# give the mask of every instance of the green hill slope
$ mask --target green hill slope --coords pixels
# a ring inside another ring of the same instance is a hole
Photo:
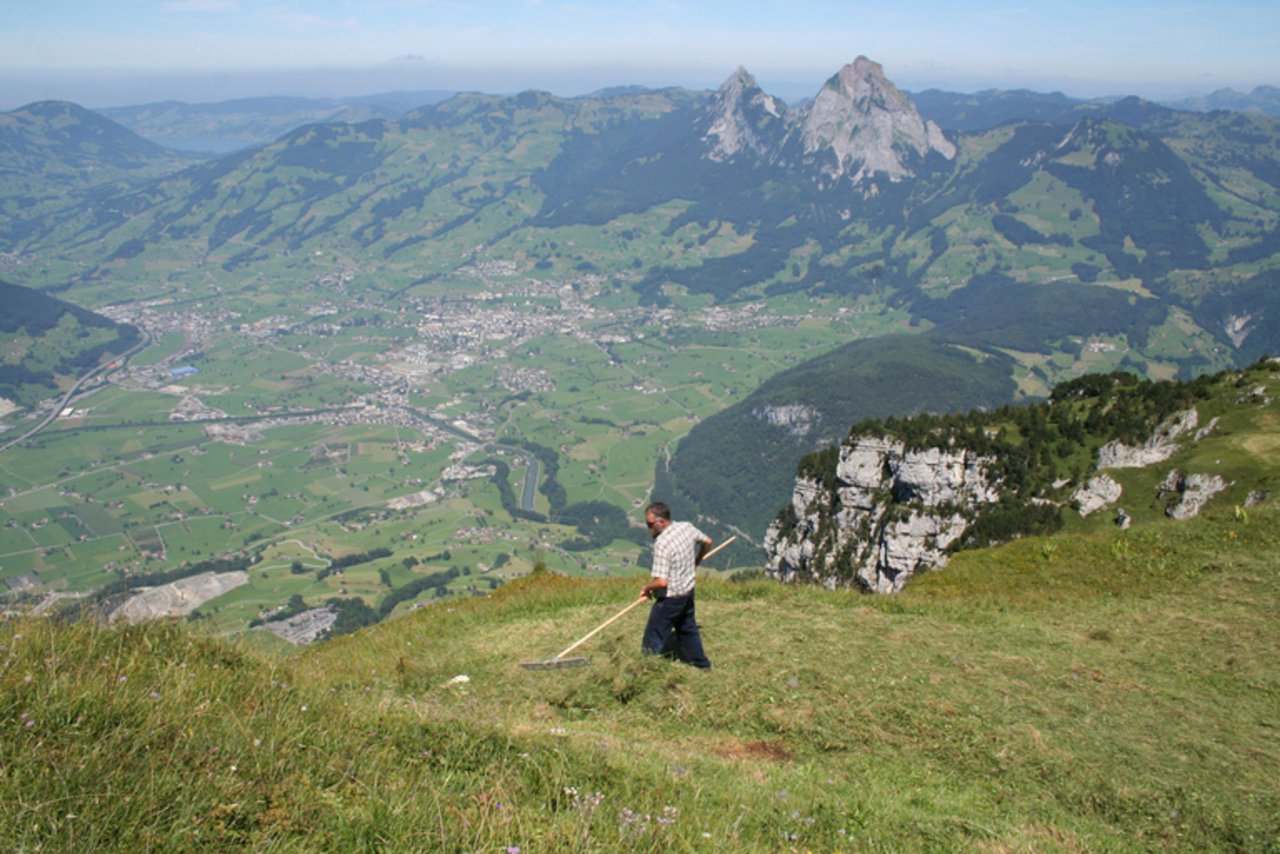
[[[841,441],[850,425],[865,419],[929,412],[948,412],[980,407],[994,408],[1012,402],[1015,392],[1010,361],[1005,355],[958,346],[927,336],[892,335],[849,344],[772,377],[747,398],[700,423],[681,441],[669,464],[659,468],[655,493],[672,496],[678,508],[695,510],[708,519],[744,532],[758,542],[793,487],[794,462],[811,451]],[[734,554],[751,560],[745,547]]]
[[[630,617],[588,645],[591,668],[526,672],[517,662],[547,656],[610,616],[636,593],[635,581],[590,582],[535,575],[486,599],[429,608],[278,662],[168,624],[110,630],[35,620],[0,625],[1,840],[13,850],[222,850],[719,851],[858,850],[1268,850],[1280,838],[1277,745],[1280,517],[1272,505],[1174,524],[1023,541],[996,550],[967,553],[897,596],[876,598],[762,583],[705,582],[700,612],[715,670],[706,673],[637,654],[640,616]]]
[[[0,303],[6,307],[0,319],[0,397],[26,407],[69,387],[72,380],[98,365],[104,358],[122,354],[140,341],[139,331],[133,326],[123,324],[36,291],[0,281]]]
[[[43,101],[0,114],[0,236],[13,243],[49,226],[38,219],[40,214],[66,206],[73,200],[72,210],[87,203],[84,196],[92,189],[106,192],[174,171],[196,159],[170,151],[146,140],[105,117],[68,102]]]

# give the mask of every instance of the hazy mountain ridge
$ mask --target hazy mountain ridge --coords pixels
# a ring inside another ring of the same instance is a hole
[[[908,93],[920,113],[949,131],[983,131],[1014,121],[1043,121],[1055,124],[1072,123],[1088,115],[1113,115],[1111,111],[1120,102],[1140,102],[1164,109],[1179,111],[1208,112],[1219,110],[1237,112],[1255,112],[1274,117],[1280,116],[1280,90],[1270,86],[1258,86],[1247,95],[1230,89],[1220,90],[1205,96],[1168,101],[1153,102],[1131,96],[1090,99],[1071,98],[1060,92],[1043,93],[1025,89],[1005,90],[991,89],[969,94],[932,89]]]
[[[30,220],[44,211],[66,206],[71,198],[78,201],[95,189],[113,188],[118,192],[122,187],[178,170],[194,162],[194,158],[160,147],[93,111],[65,102],[45,100],[0,115],[0,235],[13,240],[28,233]]]
[[[1272,116],[1280,116],[1280,89],[1275,86],[1262,85],[1254,87],[1249,93],[1242,93],[1230,88],[1218,89],[1208,95],[1181,99],[1167,103],[1170,107],[1201,111],[1222,110],[1259,112]]]
[[[394,92],[347,98],[259,97],[207,103],[168,101],[100,109],[99,113],[127,127],[150,141],[179,150],[219,154],[272,142],[301,125],[328,122],[356,123],[376,119],[395,119],[407,112],[451,97],[455,93],[448,91],[421,91],[417,92]]]

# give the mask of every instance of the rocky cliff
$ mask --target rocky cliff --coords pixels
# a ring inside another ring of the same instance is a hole
[[[915,571],[945,564],[947,549],[965,533],[975,508],[999,501],[1002,493],[987,471],[993,461],[959,448],[927,448],[909,451],[902,442],[884,438],[864,438],[841,447],[833,483],[807,478],[798,479],[789,510],[769,528],[765,542],[768,559],[765,572],[779,580],[817,582],[829,587],[857,585],[874,592],[897,592]]]
[[[804,458],[790,504],[780,512],[765,536],[766,574],[777,579],[885,593],[898,592],[914,573],[946,565],[948,553],[958,547],[1000,542],[1030,533],[1048,533],[1063,524],[1062,514],[1069,509],[1084,517],[1110,507],[1118,524],[1127,528],[1132,516],[1117,504],[1127,488],[1139,490],[1129,498],[1146,511],[1181,520],[1196,515],[1210,500],[1236,485],[1232,479],[1203,468],[1222,468],[1218,455],[1199,452],[1201,442],[1214,435],[1218,417],[1200,429],[1197,407],[1175,408],[1201,399],[1211,385],[1203,382],[1199,388],[1119,379],[1115,375],[1095,382],[1102,393],[1089,399],[1071,390],[1052,403],[965,416],[928,416],[885,424],[861,424],[838,448]],[[1261,408],[1271,405],[1266,395],[1240,395],[1242,379],[1231,379],[1227,394],[1239,397],[1236,405]],[[1101,470],[1145,468],[1138,474],[1113,477]],[[1169,469],[1175,457],[1203,470]],[[1145,439],[1133,431],[1133,418],[1145,422]],[[1132,437],[1127,445],[1116,436]]]

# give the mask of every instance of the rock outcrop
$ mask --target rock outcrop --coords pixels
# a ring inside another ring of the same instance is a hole
[[[963,447],[953,434],[934,431],[935,446],[909,448],[903,441],[886,435],[864,435],[844,441],[836,454],[806,458],[790,501],[767,531],[765,574],[782,581],[799,581],[885,593],[897,592],[915,572],[946,565],[948,551],[964,542],[994,543],[1038,530],[1052,531],[1069,499],[1084,517],[1115,504],[1122,494],[1121,484],[1107,473],[1097,472],[1067,497],[1068,479],[1037,488],[1025,479],[1025,462],[1005,459],[998,451],[987,457]],[[1168,459],[1182,444],[1197,441],[1211,432],[1214,422],[1197,432],[1198,414],[1193,407],[1165,419],[1139,448],[1112,441],[1101,448],[1095,462],[1096,469],[1147,466]],[[1230,485],[1218,474],[1183,474],[1170,470],[1156,490],[1172,519],[1188,519]],[[1118,508],[1114,519],[1121,528],[1131,525],[1130,513]],[[794,422],[799,413],[787,413]]]
[[[145,589],[131,597],[110,614],[109,623],[124,621],[134,623],[152,619],[187,616],[203,603],[250,582],[246,571],[233,571],[222,573],[202,573],[159,586]]]
[[[946,550],[966,532],[971,517],[960,509],[996,502],[1001,494],[985,473],[990,461],[961,449],[926,448],[908,451],[901,442],[880,438],[865,438],[841,448],[833,484],[825,484],[813,479],[798,479],[790,508],[770,527],[765,540],[767,574],[782,581],[805,580],[829,586],[857,586],[876,592],[897,592],[916,571],[945,564]]]
[[[1178,450],[1177,439],[1198,426],[1198,415],[1195,409],[1188,409],[1164,421],[1141,447],[1128,446],[1118,441],[1108,443],[1098,450],[1097,469],[1134,468],[1146,467],[1168,459]]]
[[[752,412],[753,416],[775,426],[783,428],[793,435],[802,437],[810,434],[822,420],[820,412],[814,407],[800,404],[757,407]]]
[[[1106,474],[1100,474],[1090,479],[1086,484],[1075,491],[1072,495],[1072,499],[1078,507],[1080,515],[1086,517],[1118,500],[1123,492],[1119,483]]]
[[[1184,520],[1196,516],[1210,498],[1226,489],[1229,484],[1221,476],[1209,474],[1195,474],[1183,475],[1174,469],[1164,481],[1159,490],[1161,494],[1171,493],[1178,496],[1177,500],[1166,508],[1166,515],[1175,520]]]

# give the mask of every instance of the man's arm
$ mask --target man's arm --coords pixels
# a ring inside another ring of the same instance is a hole
[[[640,598],[652,598],[655,591],[663,590],[668,586],[667,579],[663,578],[653,578],[641,589]]]
[[[699,566],[705,556],[710,550],[710,548],[714,541],[712,538],[698,541],[698,548],[694,560],[695,566]]]

